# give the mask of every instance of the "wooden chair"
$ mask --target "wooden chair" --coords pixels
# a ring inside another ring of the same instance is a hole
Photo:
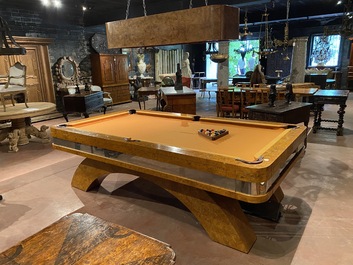
[[[17,62],[12,66],[10,67],[8,76],[8,80],[6,84],[4,85],[0,85],[0,97],[4,110],[5,113],[6,111],[6,98],[9,97],[11,98],[12,105],[15,106],[15,101],[14,96],[18,94],[24,94],[24,102],[26,107],[28,108],[27,101],[28,103],[28,99],[26,87],[26,66],[18,62]]]
[[[268,101],[269,87],[268,89],[267,85],[262,83],[263,84],[253,84],[253,89],[256,89],[257,91],[257,97],[256,104],[267,103]]]
[[[224,117],[230,116],[234,118],[236,117],[236,115],[240,108],[240,100],[239,96],[236,96],[234,89],[226,88],[219,88],[217,91],[217,111],[220,112],[221,116]]]
[[[269,101],[269,89],[267,88],[263,88],[260,90],[261,96],[261,103],[268,103]]]
[[[247,119],[249,110],[247,108],[248,106],[255,105],[258,103],[258,93],[257,89],[242,89],[241,92],[241,118],[243,119]]]
[[[277,90],[277,100],[285,100],[286,90]]]
[[[257,90],[256,100],[256,104],[260,104],[263,103],[263,93],[265,94],[264,96],[266,96],[266,91],[270,90],[268,89],[266,84],[253,84],[252,88],[253,90]]]

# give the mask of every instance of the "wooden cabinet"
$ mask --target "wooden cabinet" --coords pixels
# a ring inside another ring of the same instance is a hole
[[[19,62],[26,66],[26,85],[28,93],[28,102],[50,102],[55,103],[54,90],[49,57],[48,46],[53,40],[46,38],[22,37],[14,37],[17,43],[26,49],[26,55],[16,55],[0,56],[0,76],[7,76],[9,68],[17,62]],[[7,78],[0,78],[0,82],[5,82]]]
[[[111,96],[113,100],[113,104],[125,103],[131,101],[130,91],[129,90],[128,67],[128,59],[127,55],[121,54],[93,54],[91,55],[92,77],[92,82],[94,85],[98,85],[102,87],[103,91],[111,93]]]

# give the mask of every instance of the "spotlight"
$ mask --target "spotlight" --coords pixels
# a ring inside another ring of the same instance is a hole
[[[42,4],[46,7],[53,7],[58,8],[62,7],[62,3],[61,0],[41,0]]]
[[[61,0],[53,0],[52,3],[54,7],[59,8],[63,5],[62,4]]]
[[[43,5],[48,7],[49,5],[50,7],[50,0],[41,0],[41,1]]]

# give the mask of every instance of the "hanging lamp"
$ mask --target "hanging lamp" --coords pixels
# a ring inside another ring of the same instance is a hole
[[[0,29],[1,33],[0,40],[0,55],[22,55],[26,54],[26,49],[20,46],[14,39],[11,34],[10,30],[6,21],[1,17],[0,18]]]
[[[131,48],[161,46],[190,43],[213,42],[234,40],[239,38],[239,9],[228,5],[210,5],[201,7],[181,10],[163,13],[109,22],[106,23],[106,31],[108,48]]]
[[[206,49],[205,54],[209,54],[210,56],[210,60],[215,63],[221,63],[225,62],[228,58],[228,55],[226,54],[219,53],[219,52],[216,46],[216,42],[208,42],[207,44],[208,46],[207,51]],[[190,0],[190,3],[189,8],[192,8],[192,0]],[[209,5],[208,4],[208,1],[206,0],[205,1],[205,6]]]
[[[260,45],[260,49],[257,53],[261,56],[263,57],[267,57],[269,55],[277,52],[275,49],[275,48],[274,44],[270,35],[269,26],[268,20],[269,14],[267,11],[267,7],[265,4],[265,13],[262,14],[261,22],[264,22],[265,28],[264,32],[264,36],[262,45]],[[261,24],[259,36],[261,38],[261,34],[262,24]],[[260,39],[260,42],[261,44],[261,40]]]
[[[247,10],[245,11],[244,20],[244,29],[243,27],[244,32],[239,34],[241,39],[245,40],[247,37],[248,36],[254,35],[249,31],[248,26],[248,21],[247,14]]]
[[[286,21],[284,31],[284,39],[282,40],[284,41],[275,39],[274,42],[276,46],[283,46],[283,50],[286,54],[283,59],[284,60],[290,60],[287,49],[288,47],[293,45],[293,39],[289,39],[289,16],[290,4],[290,0],[287,0],[286,19]]]

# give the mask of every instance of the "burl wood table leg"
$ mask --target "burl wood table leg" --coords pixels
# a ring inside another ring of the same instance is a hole
[[[82,161],[76,170],[72,179],[71,183],[72,187],[85,191],[88,191],[94,188],[94,187],[98,187],[104,179],[108,174],[112,173],[111,171],[107,170],[108,168],[103,166],[100,162],[86,158],[86,159]]]
[[[203,227],[212,240],[221,244],[225,245],[243,252],[248,253],[256,240],[256,236],[237,200],[219,195],[199,189],[180,183],[159,177],[158,171],[154,173],[141,172],[128,169],[87,158],[78,167],[72,179],[72,186],[79,189],[86,191],[100,184],[105,177],[110,173],[129,173],[146,179],[158,185],[169,192],[182,202],[194,215]]]
[[[185,185],[161,179],[157,180],[153,180],[149,179],[172,194],[188,208],[198,220],[212,240],[221,244],[225,245],[243,252],[248,253],[256,240],[256,236],[237,200],[229,198]]]

